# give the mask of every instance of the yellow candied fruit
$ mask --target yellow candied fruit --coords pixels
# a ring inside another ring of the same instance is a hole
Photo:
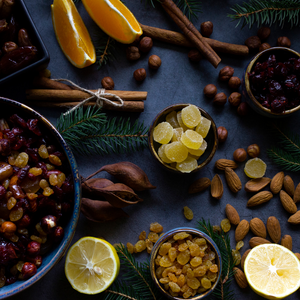
[[[188,156],[188,151],[186,147],[179,141],[175,142],[173,142],[169,144],[166,145],[165,149],[165,153],[168,159],[172,161],[173,162],[183,162]]]
[[[177,169],[183,173],[189,173],[197,168],[198,166],[197,160],[195,158],[188,156],[185,160],[176,164],[176,169]]]
[[[182,118],[182,114],[180,110],[178,113],[177,111],[177,119],[180,126],[183,130],[184,131],[186,131],[187,129],[191,129],[189,128],[183,123]]]
[[[201,114],[198,108],[194,105],[189,105],[181,110],[181,117],[183,122],[187,127],[192,128],[196,127],[199,124],[201,120]]]
[[[161,122],[155,127],[153,133],[153,140],[161,144],[168,144],[170,141],[173,135],[173,129],[171,125],[167,122]]]
[[[170,112],[167,116],[166,114],[166,122],[168,122],[173,128],[177,128],[180,127],[180,126],[177,119],[177,115],[176,111],[174,111]]]
[[[203,142],[203,138],[200,134],[195,131],[188,129],[190,130],[186,130],[182,135],[180,140],[188,148],[196,150],[200,148]]]
[[[202,117],[200,122],[196,128],[195,131],[198,133],[204,138],[206,137],[210,129],[211,123],[212,122],[208,119],[204,117]]]
[[[264,176],[266,171],[267,166],[265,162],[259,158],[257,157],[255,158],[249,159],[246,163],[244,169],[245,174],[250,178],[260,178]]]
[[[173,162],[169,159],[167,157],[165,153],[165,150],[166,144],[161,145],[158,149],[158,155],[163,162],[166,163],[171,163]]]
[[[180,141],[181,139],[181,137],[184,131],[183,130],[180,126],[179,128],[174,128],[173,131],[173,136],[171,141],[173,142],[176,141]]]
[[[188,147],[188,152],[193,155],[197,157],[199,157],[204,153],[207,148],[207,143],[203,138],[203,141],[201,145],[198,149],[192,149]]]

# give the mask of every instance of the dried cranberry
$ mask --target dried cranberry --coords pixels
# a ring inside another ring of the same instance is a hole
[[[28,172],[30,168],[30,166],[28,165],[23,168],[19,169],[18,174],[17,172],[18,180],[19,185],[24,179],[28,173]]]
[[[8,285],[12,284],[17,281],[17,276],[13,276],[6,278],[6,280],[5,284]]]
[[[276,58],[274,54],[272,55],[270,55],[267,61],[268,67],[274,67],[276,64]]]
[[[64,234],[64,231],[62,227],[61,226],[57,226],[54,231],[53,235],[53,239],[55,243],[56,243],[60,242],[63,238]]]
[[[42,261],[42,256],[40,255],[39,255],[32,257],[28,256],[27,255],[26,260],[34,264],[37,268],[41,266],[43,259]]]
[[[1,155],[6,156],[8,156],[11,152],[11,144],[9,140],[7,139],[1,139],[0,142],[0,151]]]
[[[16,114],[15,114],[11,116],[9,120],[13,123],[20,126],[24,129],[28,128],[27,127],[27,125],[24,119],[20,117]]]
[[[6,194],[6,190],[3,185],[0,185],[0,199],[2,199]]]
[[[275,99],[271,104],[271,111],[275,113],[282,113],[286,110],[285,109],[286,102],[278,99]]]
[[[272,94],[270,95],[279,96],[283,95],[283,91],[282,87],[280,83],[274,80],[271,80],[268,85],[269,91]]]
[[[28,214],[24,214],[22,218],[16,223],[18,228],[21,229],[25,228],[29,226],[31,222],[31,219],[29,215]],[[29,211],[31,207],[31,201],[29,204]]]
[[[27,153],[29,157],[29,161],[34,163],[38,163],[40,159],[39,155],[38,154],[38,150],[35,148],[28,148],[24,151]]]
[[[40,243],[39,243],[35,241],[32,241],[28,243],[27,247],[27,251],[28,255],[33,256],[35,256],[39,254],[40,250],[40,245],[41,247]]]
[[[27,122],[27,126],[30,131],[31,131],[36,135],[41,136],[42,134],[37,124],[38,123],[38,119],[29,119]]]
[[[0,243],[0,264],[5,265],[9,264],[12,260],[14,260],[18,257],[12,244],[7,242],[3,241]]]

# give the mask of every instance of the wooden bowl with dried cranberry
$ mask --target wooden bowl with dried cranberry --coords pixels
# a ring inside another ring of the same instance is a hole
[[[242,93],[249,105],[257,112],[268,117],[278,118],[288,116],[300,109],[300,54],[294,50],[283,47],[274,47],[265,50],[256,55],[250,62],[246,69],[242,82]]]
[[[61,258],[72,240],[79,217],[81,195],[80,180],[76,163],[73,155],[68,146],[54,126],[44,117],[29,107],[18,102],[4,98],[0,98],[1,111],[0,116],[0,249],[0,300],[13,295],[32,285],[45,275]]]

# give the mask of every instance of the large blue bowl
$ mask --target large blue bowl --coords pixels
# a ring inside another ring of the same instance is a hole
[[[70,149],[60,134],[52,124],[47,119],[31,108],[16,101],[0,97],[0,106],[2,115],[4,111],[7,117],[14,113],[27,118],[37,118],[49,135],[55,141],[59,143],[67,158],[68,159],[70,171],[73,177],[74,189],[74,203],[73,212],[64,226],[64,238],[61,242],[51,249],[51,251],[44,255],[42,265],[37,269],[37,273],[32,277],[24,281],[18,281],[10,285],[0,288],[0,300],[16,294],[31,286],[49,272],[61,258],[65,253],[74,235],[77,223],[79,218],[81,198],[81,187],[79,173],[75,159]]]

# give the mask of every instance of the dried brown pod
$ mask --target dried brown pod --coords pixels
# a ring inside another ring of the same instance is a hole
[[[123,217],[128,217],[128,214],[124,212],[121,208],[118,208],[113,206],[109,203],[105,201],[102,201],[92,200],[88,198],[82,198],[81,203],[81,211],[86,217],[88,219],[94,222],[98,222],[102,223],[103,222],[110,221]]]
[[[92,178],[82,182],[82,190],[83,194],[92,197],[100,197],[103,195],[101,190],[99,194],[98,190],[114,184],[113,182],[107,179],[103,178]]]
[[[134,190],[138,191],[142,191],[148,189],[155,189],[156,187],[151,184],[146,174],[141,168],[134,164],[130,162],[124,161],[125,162],[120,162],[113,164],[103,166],[98,172],[105,171],[107,172]]]
[[[270,189],[273,194],[275,194],[279,193],[282,188],[283,184],[284,176],[284,172],[282,171],[280,172],[278,172],[272,179],[270,185]]]
[[[195,181],[189,186],[188,193],[191,194],[198,193],[203,191],[208,188],[211,184],[211,182],[209,178],[205,177],[201,178],[200,178]]]

